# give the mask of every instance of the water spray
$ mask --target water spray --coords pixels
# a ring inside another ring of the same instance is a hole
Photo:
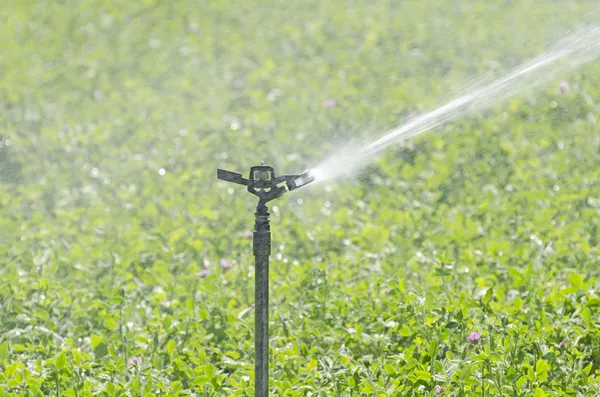
[[[269,256],[271,252],[271,238],[269,212],[266,204],[270,201],[280,197],[285,193],[306,185],[314,181],[315,177],[307,171],[299,175],[285,175],[276,177],[273,167],[266,165],[262,162],[260,166],[254,166],[250,168],[249,178],[245,178],[239,173],[218,169],[217,174],[218,179],[246,186],[248,191],[259,198],[255,214],[255,224],[253,234],[253,254],[255,258],[255,397],[268,397],[268,341],[269,337],[268,330],[269,316],[268,312],[269,280]]]
[[[478,86],[458,97],[428,112],[415,116],[371,142],[361,139],[354,143],[342,145],[340,149],[312,170],[312,174],[320,181],[335,179],[347,176],[354,176],[360,168],[373,161],[388,147],[438,127],[457,118],[485,110],[502,101],[544,85],[561,73],[570,71],[586,63],[600,58],[600,26],[591,26],[579,29],[553,45],[551,50],[522,64],[503,76]]]

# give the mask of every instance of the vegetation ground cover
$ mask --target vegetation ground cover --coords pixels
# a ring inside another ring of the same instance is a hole
[[[341,141],[365,131],[381,131],[412,112],[427,110],[454,94],[473,75],[502,71],[541,51],[564,31],[596,17],[593,1],[432,2],[206,1],[6,1],[0,7],[0,396],[253,396],[253,262],[249,237],[255,201],[242,190],[215,181],[216,166],[243,171],[264,159],[286,173],[300,172],[318,162]],[[272,206],[273,253],[271,269],[271,389],[275,396],[600,396],[600,128],[600,65],[593,64],[561,77],[542,91],[506,102],[479,116],[459,121],[391,150],[355,180],[318,185],[289,194]]]

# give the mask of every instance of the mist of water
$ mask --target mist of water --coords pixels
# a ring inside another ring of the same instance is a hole
[[[543,85],[554,79],[559,74],[568,71],[600,57],[600,26],[579,30],[569,35],[553,46],[551,50],[519,66],[506,75],[486,84],[481,84],[463,95],[429,112],[417,116],[368,143],[364,136],[341,148],[324,161],[310,170],[318,182],[354,175],[371,162],[388,147],[435,128],[454,119],[481,111],[507,99]]]

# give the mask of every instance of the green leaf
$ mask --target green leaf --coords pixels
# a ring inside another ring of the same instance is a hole
[[[411,335],[411,332],[409,327],[405,324],[405,326],[404,324],[400,330],[399,329],[399,334],[404,337],[407,337]]]
[[[36,310],[34,314],[34,316],[44,321],[49,319],[49,314],[47,311],[43,310]]]
[[[550,365],[544,360],[543,359],[539,359],[536,363],[535,370],[536,376],[536,380],[539,381],[543,381],[547,380],[548,376],[548,370],[550,369]]]
[[[476,355],[471,359],[474,361],[485,361],[489,357],[487,353],[486,352],[482,352]]]
[[[109,352],[107,347],[105,343],[102,342],[102,343],[97,344],[95,348],[93,350],[94,354],[97,359],[100,359],[106,356]]]
[[[426,381],[430,381],[432,378],[431,373],[425,370],[420,370],[416,369],[414,372],[415,375],[418,379]]]
[[[28,377],[26,381],[29,387],[38,387],[38,388],[42,385],[43,381],[37,378],[33,377]]]
[[[105,342],[103,340],[100,336],[95,335],[92,335],[90,339],[90,344],[93,350],[94,349],[100,344]]]
[[[591,324],[592,322],[592,315],[591,311],[588,307],[584,307],[581,311],[580,313],[581,317],[585,322],[587,324]]]
[[[167,349],[167,353],[172,359],[174,351],[176,347],[176,343],[175,340],[171,339],[167,344],[166,349]]]
[[[485,304],[489,304],[489,303],[493,296],[493,288],[489,288],[486,292],[486,293],[483,300]]]
[[[203,386],[206,384],[210,383],[211,378],[210,380],[207,376],[203,375],[201,375],[194,378],[193,383],[197,386]]]
[[[536,390],[534,394],[534,397],[545,397],[546,395],[546,393],[540,388],[536,388]]]
[[[20,352],[25,351],[26,347],[24,345],[20,344],[13,344],[12,347],[13,351]]]
[[[65,366],[67,362],[67,357],[65,353],[63,352],[61,352],[57,357],[55,361],[56,368],[59,370],[63,369]]]
[[[206,376],[209,380],[212,380],[214,378],[215,370],[212,364],[208,363],[204,366],[204,372]]]
[[[206,310],[202,309],[198,310],[198,312],[199,315],[201,320],[205,320],[209,318],[209,314]]]
[[[171,383],[170,388],[173,392],[178,392],[182,387],[182,383],[179,381],[175,381]]]
[[[579,289],[583,286],[584,282],[584,278],[582,275],[575,273],[570,273],[568,277],[571,284],[574,288]]]
[[[363,393],[365,393],[369,394],[374,392],[373,386],[369,380],[365,379],[360,383],[360,391]]]
[[[63,394],[66,397],[77,397],[78,395],[73,388],[71,388],[64,391]]]
[[[1,363],[7,359],[9,355],[9,346],[7,341],[5,341],[0,344],[0,363]]]

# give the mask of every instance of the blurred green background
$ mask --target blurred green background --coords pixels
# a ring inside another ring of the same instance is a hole
[[[595,1],[247,1],[2,1],[0,12],[0,395],[110,396],[253,396],[253,260],[246,232],[252,227],[255,200],[244,191],[216,181],[217,166],[241,172],[265,159],[281,173],[297,173],[320,162],[342,142],[363,133],[375,135],[399,123],[410,113],[428,110],[459,92],[475,76],[502,72],[543,51],[573,27],[598,20]],[[272,393],[291,396],[528,395],[599,395],[600,358],[599,276],[600,148],[599,128],[600,68],[597,62],[558,78],[541,91],[508,101],[477,117],[460,120],[389,151],[358,179],[310,187],[288,195],[272,206]],[[465,336],[474,331],[483,333],[479,344],[468,343]]]

